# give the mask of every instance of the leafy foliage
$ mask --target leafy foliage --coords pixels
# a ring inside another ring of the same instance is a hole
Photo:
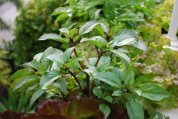
[[[20,9],[20,14],[16,19],[16,27],[14,31],[15,39],[14,38],[13,49],[13,56],[14,62],[18,65],[20,65],[28,61],[32,60],[33,56],[37,53],[42,51],[47,48],[47,46],[51,45],[56,47],[60,47],[60,44],[53,42],[40,42],[36,40],[44,33],[53,32],[54,32],[58,33],[57,29],[60,25],[56,22],[55,22],[53,17],[51,17],[51,14],[55,8],[63,4],[63,1],[53,0],[42,0],[44,1],[38,0],[32,0],[27,6],[23,6],[21,10]]]
[[[162,28],[162,32],[165,33],[169,32],[168,31],[169,25],[171,18],[173,8],[175,1],[176,0],[164,0],[164,2],[163,2],[157,6],[156,6],[155,10],[156,8],[155,14],[154,12],[154,17],[152,18],[152,22],[156,25],[160,26]]]
[[[32,61],[24,64],[24,69],[18,71],[10,78],[13,82],[11,86],[14,92],[29,95],[31,96],[30,105],[33,107],[36,103],[45,98],[57,99],[62,101],[58,106],[57,102],[50,101],[41,108],[45,113],[42,112],[43,116],[49,116],[48,113],[55,113],[50,116],[62,116],[71,118],[76,117],[81,118],[85,118],[101,116],[106,119],[120,117],[116,114],[121,114],[125,115],[127,109],[127,115],[132,119],[141,119],[155,117],[157,113],[152,116],[150,110],[156,107],[160,102],[170,98],[174,92],[169,93],[163,84],[155,84],[155,73],[144,73],[141,68],[137,69],[134,67],[132,61],[135,61],[141,63],[151,63],[137,54],[138,53],[144,55],[147,49],[145,45],[142,41],[148,37],[150,41],[147,42],[148,50],[154,55],[153,49],[150,47],[156,35],[149,31],[152,36],[147,35],[144,31],[147,24],[142,24],[144,20],[149,20],[152,18],[151,13],[152,9],[149,10],[144,7],[146,7],[155,5],[155,2],[151,0],[145,1],[138,0],[130,2],[126,0],[122,0],[119,2],[115,0],[97,0],[99,1],[89,0],[83,1],[67,0],[64,6],[55,9],[52,15],[56,16],[57,18],[56,22],[62,23],[59,33],[48,32],[37,39],[41,41],[51,40],[64,45],[66,49],[63,51],[53,47],[49,47],[45,51],[35,55]],[[91,108],[90,103],[85,103],[89,97],[99,102],[95,105],[93,111],[87,108]],[[37,112],[31,115],[27,113],[27,116],[35,118],[42,115]],[[87,110],[81,109],[82,99],[84,102]],[[123,116],[124,119],[129,117]],[[62,110],[60,106],[64,106]]]
[[[139,98],[144,99],[146,98],[153,101],[159,101],[168,97],[169,97],[169,93],[163,88],[155,84],[147,83],[140,85],[135,84],[134,72],[127,69],[129,66],[130,61],[128,57],[125,52],[130,46],[135,47],[141,49],[145,49],[145,44],[135,45],[139,43],[137,39],[137,35],[132,31],[122,31],[117,33],[112,36],[109,36],[110,27],[101,22],[97,21],[90,21],[79,27],[75,34],[71,36],[73,29],[77,29],[78,27],[73,27],[70,29],[62,28],[60,35],[65,31],[65,36],[61,36],[57,34],[46,34],[40,37],[39,40],[44,40],[51,39],[57,41],[61,43],[67,44],[68,48],[64,51],[51,47],[50,47],[43,52],[36,55],[32,61],[26,64],[25,63],[26,68],[19,71],[14,74],[11,79],[14,80],[13,87],[16,92],[27,92],[23,89],[35,87],[33,86],[36,85],[36,92],[33,93],[31,100],[31,106],[42,94],[52,98],[59,97],[65,99],[66,96],[72,92],[77,89],[77,95],[72,98],[77,99],[93,95],[99,99],[100,99],[106,104],[101,104],[99,108],[105,115],[106,119],[109,115],[111,111],[109,104],[110,105],[114,103],[121,104],[124,108],[126,105],[128,112],[129,116],[139,112],[139,118],[142,119],[144,116],[144,111],[138,100]],[[91,57],[85,58],[85,55],[79,54],[78,53],[77,45],[84,42],[86,42],[92,45],[95,45],[95,49],[97,52],[97,57]],[[100,27],[100,31],[106,33],[97,37],[97,32],[95,37],[89,33],[96,31],[94,30]],[[138,105],[139,109],[138,112],[130,111],[132,107],[132,103],[134,105],[140,104]],[[79,35],[80,39],[74,40],[75,36],[78,36]],[[98,39],[103,40],[98,45]],[[126,69],[120,69],[123,65]],[[122,63],[122,61],[127,61]],[[131,100],[131,104],[129,103]]]
[[[8,89],[7,97],[0,97],[0,112],[4,112],[5,111],[10,110],[18,112],[28,112],[32,110],[32,108],[30,108],[29,103],[28,105],[30,97],[28,97],[29,95],[22,94],[20,95],[16,94],[10,89]]]

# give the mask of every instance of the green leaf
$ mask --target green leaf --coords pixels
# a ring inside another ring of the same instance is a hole
[[[85,8],[85,11],[94,7],[98,5],[100,5],[104,4],[104,0],[99,0],[95,1],[97,0],[92,0],[92,2],[91,0]]]
[[[51,79],[48,79],[47,83],[46,81],[45,83],[42,87],[42,89],[47,89],[49,85],[51,88],[52,86],[50,85],[52,85],[54,81],[55,81],[61,77],[60,75],[56,76]]]
[[[0,112],[3,112],[7,110],[6,106],[0,101]]]
[[[102,72],[94,74],[94,78],[99,80],[114,87],[120,87],[121,85],[120,74],[121,73],[117,71],[113,71],[111,72]]]
[[[50,34],[45,34],[41,36],[38,40],[44,41],[45,40],[52,40],[57,41],[62,43],[66,43],[66,39],[62,38],[60,35],[52,33],[48,33]]]
[[[110,103],[112,103],[113,99],[111,96],[106,96],[104,97],[102,98]]]
[[[95,19],[98,19],[101,11],[102,11],[102,9],[98,9],[95,13]]]
[[[125,65],[127,67],[128,67],[130,63],[130,59],[125,53],[118,49],[119,50],[110,49],[110,51],[120,58]]]
[[[30,72],[30,71],[26,69],[21,69],[23,70],[19,70],[13,74],[10,78],[10,80],[15,80],[22,77],[32,74],[32,72]]]
[[[96,69],[101,72],[102,71],[104,71],[108,69],[109,67],[110,69],[110,66],[111,58],[107,56],[102,56],[99,61],[97,66]],[[91,67],[95,67],[95,65],[97,61],[98,58],[89,58],[89,64],[88,65],[91,69]]]
[[[124,80],[124,85],[130,87],[132,87],[134,83],[134,77],[135,79],[134,74],[134,72],[132,71],[130,71],[126,73],[126,78]]]
[[[44,90],[39,90],[35,92],[32,96],[30,100],[30,106],[34,105],[33,104],[38,98],[44,94]]]
[[[111,112],[111,110],[109,106],[105,104],[100,104],[99,106],[99,110],[103,112],[104,114],[105,119],[107,119],[109,115]]]
[[[145,83],[147,84],[143,84],[139,85],[140,89],[139,89],[141,92],[141,96],[149,99],[155,101],[159,101],[165,98],[169,97],[169,95],[170,95],[168,91],[162,87],[158,86],[157,84],[151,83]]]
[[[100,25],[102,28],[104,32],[108,33],[109,29],[106,25],[97,21],[93,21],[95,20],[91,21],[90,21],[84,24],[79,30],[79,34],[82,35],[83,35],[90,32],[98,25]]]
[[[131,22],[143,22],[144,21],[143,17],[137,14],[133,13],[124,13],[120,15],[117,19],[118,22],[124,22],[122,21]]]
[[[119,89],[120,90],[115,90],[112,94],[112,96],[116,96],[117,97],[122,95],[122,91]]]
[[[144,51],[148,50],[147,49],[146,45],[142,42],[139,41],[134,44],[132,45],[135,47]]]
[[[69,30],[66,28],[63,28],[59,29],[60,33],[65,35],[67,38],[69,35]]]
[[[102,97],[102,89],[101,91],[100,87],[95,87],[93,90],[93,94],[98,97],[100,97],[98,98]]]
[[[68,93],[67,88],[67,84],[66,79],[61,79],[56,82],[58,83],[54,83],[53,86],[59,89],[62,93],[67,94]]]
[[[90,21],[88,22],[82,26],[79,30],[79,34],[82,35],[90,32],[100,23],[96,21]]]
[[[58,63],[56,64],[60,65],[64,64],[63,55],[64,54],[63,51],[57,50],[56,51],[47,56],[46,58],[52,61]]]
[[[32,75],[31,76],[27,76],[22,78],[21,79],[20,81],[16,83],[16,86],[15,84],[13,91],[14,89],[14,91],[23,87],[27,85],[32,85],[38,81],[39,80],[38,76]]]
[[[65,52],[58,50],[56,51],[51,53],[51,55],[47,56],[47,59],[51,60],[51,61],[55,62],[60,66],[61,66],[69,60],[71,56],[71,54],[73,51],[75,47],[70,48],[66,49],[66,51]]]
[[[72,15],[71,12],[72,14],[72,9],[68,7],[60,7],[56,9],[55,9],[53,13],[51,14],[53,15],[66,14],[70,17]]]
[[[136,34],[133,32],[128,30],[124,30],[120,32],[114,37],[114,39],[113,40],[109,42],[112,48],[113,47],[118,46],[121,47],[119,46],[130,45],[135,44],[137,42],[136,39]]]
[[[71,54],[73,51],[75,47],[70,48],[66,49],[66,50],[63,55],[63,58],[64,62],[68,61],[70,59],[71,55]]]
[[[111,59],[111,58],[106,56],[102,56],[100,59],[99,63],[98,61],[97,69],[100,71],[106,70],[110,65]]]
[[[57,17],[56,21],[62,21],[68,18],[68,17],[67,13],[63,13],[61,14]]]
[[[58,71],[51,71],[46,73],[41,77],[40,84],[41,88],[42,87],[49,81],[54,78],[59,76],[60,74],[60,72]]]
[[[99,36],[94,36],[96,37],[88,38],[84,38],[79,42],[88,42],[93,45],[97,46],[99,48],[105,47],[109,44],[108,43],[103,37]]]
[[[142,106],[138,103],[133,101],[130,101],[126,103],[127,112],[129,116],[130,119],[144,119],[144,111]]]
[[[32,67],[38,71],[45,72],[47,69],[49,67],[37,61],[34,60],[29,63],[27,64]]]
[[[107,20],[112,20],[116,18],[115,13],[115,8],[117,4],[114,3],[114,0],[105,0],[104,8],[103,9],[104,15]]]
[[[39,53],[34,56],[33,59],[34,60],[39,62],[41,59],[43,55],[43,51],[42,53]]]

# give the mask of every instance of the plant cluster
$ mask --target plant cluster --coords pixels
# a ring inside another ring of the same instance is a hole
[[[88,119],[92,118],[101,119],[113,119],[117,118],[128,119],[146,119],[144,118],[152,119],[156,118],[161,119],[168,118],[153,110],[159,106],[167,106],[172,101],[171,107],[174,107],[177,100],[177,89],[174,82],[171,79],[171,84],[162,78],[163,82],[157,80],[158,76],[161,78],[174,74],[175,76],[177,71],[176,67],[171,67],[177,60],[173,57],[175,53],[165,50],[161,47],[169,42],[161,35],[161,27],[155,25],[151,22],[154,18],[151,13],[153,9],[147,9],[156,5],[155,0],[149,0],[145,1],[139,0],[132,1],[122,0],[118,1],[114,0],[77,0],[66,0],[65,4],[53,11],[52,15],[57,17],[55,23],[60,23],[62,27],[59,27],[59,33],[51,31],[40,31],[46,33],[38,39],[40,44],[48,40],[54,41],[65,46],[65,50],[58,49],[53,47],[49,47],[45,51],[35,55],[32,61],[24,64],[24,68],[16,72],[10,79],[12,82],[9,92],[13,91],[17,96],[24,95],[25,99],[19,107],[29,107],[26,109],[19,108],[20,112],[27,112],[33,109],[37,103],[41,102],[33,113],[18,113],[10,111],[4,112],[1,116],[2,119],[6,119],[11,117],[28,119],[31,118],[35,119],[42,118],[81,119],[83,118]],[[46,102],[42,100],[47,99]],[[9,100],[8,102],[15,102]],[[162,44],[159,43],[163,40]]]
[[[177,100],[178,100],[176,92],[177,92],[177,82],[178,72],[177,67],[176,69],[178,63],[177,60],[177,52],[169,49],[165,49],[162,47],[169,45],[169,39],[166,38],[163,33],[167,32],[168,28],[168,25],[170,21],[171,13],[173,6],[174,0],[170,1],[165,0],[163,3],[159,4],[156,8],[160,8],[159,9],[155,14],[157,14],[149,21],[154,21],[152,22],[148,22],[144,25],[140,25],[137,29],[142,37],[148,48],[147,52],[137,57],[133,57],[133,60],[136,67],[137,76],[144,81],[151,80],[153,80],[157,82],[166,88],[168,89],[171,94],[170,98],[161,102],[158,104],[165,108],[173,108],[177,107]],[[167,23],[166,27],[163,27],[165,26],[160,24],[165,23]]]
[[[3,41],[1,43],[0,41],[1,46],[0,44],[0,84],[5,86],[9,85],[8,79],[10,78],[11,69],[7,61],[8,56],[9,54],[8,47],[9,47],[8,43],[7,43]]]
[[[155,9],[156,9],[154,15],[154,16],[151,21],[152,21],[152,23],[156,25],[161,27],[162,31],[162,33],[167,33],[168,31],[170,21],[172,14],[173,8],[175,1],[176,0],[164,0],[161,4],[157,5]]]

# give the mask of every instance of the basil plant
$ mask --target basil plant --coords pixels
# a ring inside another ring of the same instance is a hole
[[[15,92],[26,93],[26,95],[31,95],[30,104],[32,107],[39,99],[46,98],[59,98],[65,100],[71,93],[75,94],[75,99],[79,99],[83,97],[92,97],[101,101],[101,103],[98,107],[107,119],[112,111],[111,106],[115,104],[119,105],[127,110],[128,115],[130,119],[144,119],[144,112],[146,108],[143,102],[150,102],[150,104],[155,103],[169,96],[169,93],[162,87],[157,84],[150,82],[142,84],[136,80],[129,56],[129,48],[132,47],[145,51],[146,49],[145,44],[139,41],[136,32],[129,30],[121,30],[113,34],[111,32],[108,24],[95,20],[93,21],[89,21],[83,24],[74,24],[68,27],[59,29],[60,33],[56,34],[51,33],[45,34],[39,38],[40,41],[51,40],[62,43],[68,48],[64,51],[51,47],[47,48],[45,51],[34,56],[33,61],[23,64],[25,68],[16,72],[10,79],[13,80],[12,87]]]

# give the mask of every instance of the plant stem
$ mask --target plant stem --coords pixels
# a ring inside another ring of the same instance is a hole
[[[90,77],[89,76],[85,71],[87,83],[86,91],[86,95],[89,96],[90,96]],[[79,63],[82,69],[83,69],[84,71],[85,67],[80,60]],[[78,57],[78,55],[76,49],[74,48],[74,50],[73,50],[76,57]],[[71,42],[73,46],[75,46],[75,44],[72,38],[70,38],[70,42]],[[82,88],[81,86],[82,90],[84,89]],[[74,78],[75,78],[75,77],[74,76]],[[76,78],[77,78],[77,77],[76,76]],[[77,81],[77,80],[76,79],[76,81]],[[79,84],[80,84],[80,83],[79,82]]]
[[[68,69],[70,74],[73,76],[79,87],[82,92],[83,90],[83,89],[78,79],[72,71],[69,70],[71,69]]]
[[[90,90],[90,79],[88,74],[86,72],[87,85],[86,92],[86,96],[87,94],[90,98],[91,93]]]
[[[104,33],[106,34],[106,39],[109,43],[110,40],[110,37],[108,33]]]
[[[98,50],[100,49],[96,48],[97,49],[98,57],[97,61],[96,62],[95,66],[97,66],[103,54],[104,53]]]

